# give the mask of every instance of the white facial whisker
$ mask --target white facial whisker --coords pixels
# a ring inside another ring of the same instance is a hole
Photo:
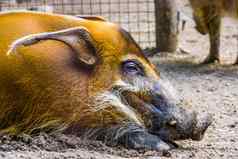
[[[116,108],[116,109],[124,114],[132,121],[133,121],[139,125],[143,125],[138,117],[138,116],[132,107],[130,106],[125,102],[123,100],[120,95],[121,94],[116,94],[112,92],[108,91],[101,93],[95,97],[95,106],[92,111],[94,111],[96,112],[104,109],[108,107],[112,107]]]

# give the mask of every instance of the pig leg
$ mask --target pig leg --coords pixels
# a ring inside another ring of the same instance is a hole
[[[208,24],[209,33],[210,47],[209,54],[206,58],[203,63],[211,63],[217,61],[215,60],[219,61],[219,56],[220,40],[220,34],[221,20],[221,16],[219,15],[217,15],[211,19],[208,23],[207,26]]]

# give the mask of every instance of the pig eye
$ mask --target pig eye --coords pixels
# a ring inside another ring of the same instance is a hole
[[[122,63],[122,68],[123,72],[129,75],[139,75],[144,76],[144,71],[141,65],[142,64],[138,64],[140,63],[134,60],[129,60]]]

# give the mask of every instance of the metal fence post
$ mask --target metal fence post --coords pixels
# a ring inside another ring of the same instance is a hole
[[[177,48],[177,10],[175,0],[154,0],[155,6],[155,12],[156,32],[156,47],[158,52],[175,52]]]

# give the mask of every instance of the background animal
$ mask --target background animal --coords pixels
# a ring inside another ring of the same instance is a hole
[[[219,61],[220,36],[221,26],[221,21],[222,17],[227,16],[231,17],[236,18],[238,17],[238,1],[236,0],[208,0],[210,1],[204,0],[190,0],[191,5],[193,10],[193,16],[196,23],[196,29],[202,34],[209,34],[210,42],[210,49],[209,54],[205,60],[204,59],[204,63],[209,63],[213,62],[217,60]],[[238,59],[237,57],[236,63],[238,63]]]
[[[163,151],[173,148],[173,140],[188,139],[201,140],[205,131],[211,122],[210,116],[205,114],[202,118],[194,111],[180,107],[171,96],[168,86],[161,78],[156,67],[145,58],[140,48],[125,30],[114,24],[105,21],[101,18],[83,18],[53,14],[30,12],[11,12],[0,14],[0,65],[0,96],[1,100],[0,109],[0,128],[2,133],[18,134],[23,133],[33,134],[42,131],[62,131],[66,133],[71,133],[94,139],[99,139],[111,144],[121,144],[127,147],[137,149],[149,149]]]

